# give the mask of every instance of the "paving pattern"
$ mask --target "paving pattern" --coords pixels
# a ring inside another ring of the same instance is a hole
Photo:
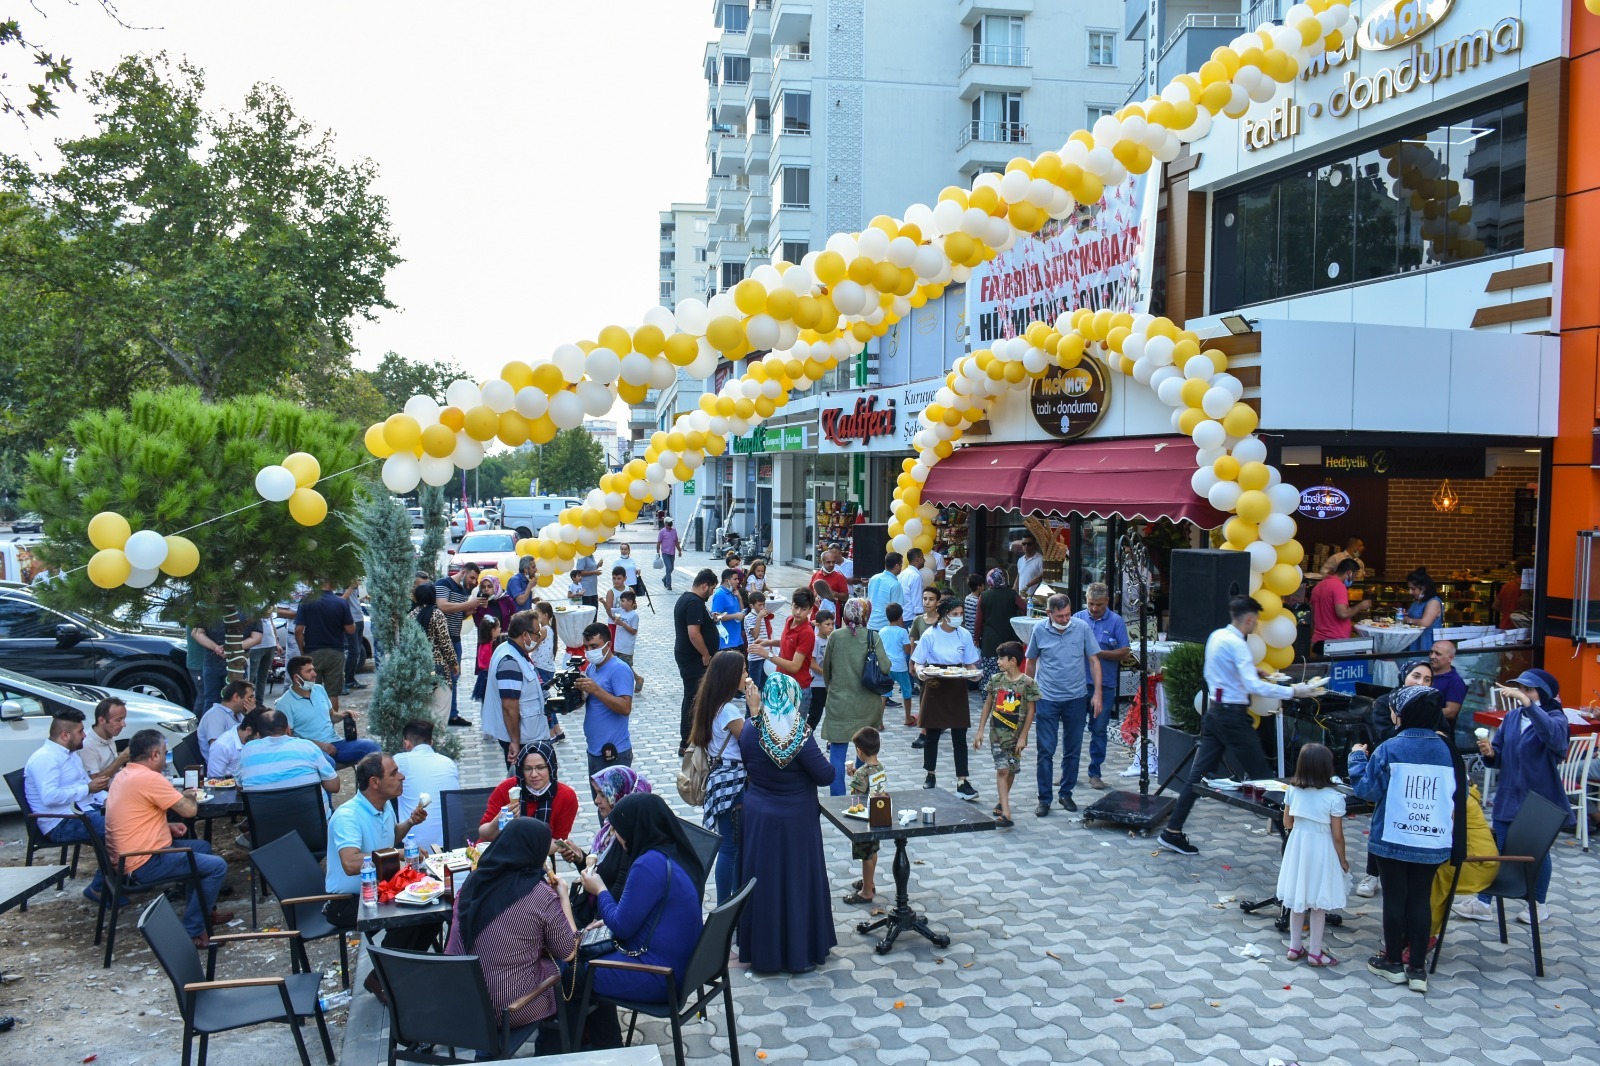
[[[1364,967],[1379,942],[1380,899],[1354,900],[1343,929],[1330,929],[1328,948],[1343,962],[1321,971],[1282,960],[1285,942],[1268,917],[1243,914],[1235,900],[1269,895],[1277,875],[1275,838],[1244,812],[1202,801],[1186,828],[1203,853],[1191,859],[1158,850],[1151,839],[1104,827],[1088,828],[1058,808],[1043,819],[1032,816],[1033,777],[1031,761],[1014,789],[1017,828],[996,833],[912,841],[912,897],[954,941],[946,950],[908,935],[884,958],[853,927],[868,911],[838,902],[859,872],[843,837],[824,826],[839,945],[826,965],[806,977],[756,977],[738,970],[734,984],[740,1054],[747,1063],[761,1050],[767,1062],[1035,1062],[1264,1064],[1273,1063],[1600,1063],[1600,965],[1587,954],[1600,904],[1600,852],[1582,853],[1567,836],[1560,840],[1544,937],[1546,977],[1534,979],[1527,927],[1511,924],[1510,945],[1499,945],[1492,923],[1456,923],[1426,997],[1377,980]],[[655,615],[644,605],[636,667],[648,679],[633,716],[634,763],[683,814],[673,789],[680,688],[671,657],[671,603],[642,543],[637,551],[655,599]],[[892,712],[882,755],[893,789],[921,781],[920,755]],[[463,785],[495,784],[502,774],[498,746],[473,731],[462,764]],[[724,1058],[729,1044],[720,1003],[709,1020],[685,1030],[689,1061]],[[343,1062],[367,1064],[383,1058],[381,1019],[362,1024],[353,1012]],[[573,715],[561,753],[568,767],[582,767],[581,715]],[[985,808],[995,801],[987,752],[972,765]],[[807,577],[798,569],[776,566],[769,576],[784,594]],[[1349,828],[1351,868],[1364,866],[1364,821]],[[667,1026],[645,1019],[640,1034],[671,1054]],[[582,787],[577,839],[588,839],[596,824]],[[708,557],[690,554],[677,567],[678,589]],[[1130,755],[1115,742],[1105,777],[1112,782]],[[880,864],[880,891],[893,888],[887,861]],[[946,752],[940,781],[954,784]],[[1080,782],[1079,803],[1096,795]]]

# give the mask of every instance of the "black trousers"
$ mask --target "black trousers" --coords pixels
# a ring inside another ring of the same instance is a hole
[[[825,710],[828,691],[826,687],[815,687],[810,689],[811,697],[810,705],[807,715],[807,725],[814,730],[822,718]]]
[[[1382,894],[1382,922],[1385,954],[1392,963],[1401,960],[1404,949],[1410,949],[1409,970],[1425,970],[1427,945],[1431,930],[1431,891],[1438,865],[1412,862],[1379,856],[1377,860]]]
[[[923,757],[925,773],[936,773],[937,755],[940,739],[946,732],[950,734],[954,751],[955,772],[957,777],[963,779],[968,777],[970,751],[967,742],[968,728],[950,729],[930,729],[925,730],[925,742]]]
[[[697,659],[692,663],[687,663],[680,660],[678,666],[683,685],[683,692],[680,710],[680,748],[687,747],[692,725],[693,704],[706,670],[706,665]]]
[[[1168,824],[1170,830],[1180,832],[1197,798],[1194,787],[1223,767],[1225,756],[1231,754],[1252,780],[1272,776],[1271,768],[1262,749],[1259,736],[1251,724],[1247,706],[1239,704],[1212,703],[1202,718],[1201,735],[1184,787],[1177,800]]]

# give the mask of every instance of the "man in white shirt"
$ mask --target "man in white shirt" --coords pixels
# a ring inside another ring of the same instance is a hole
[[[920,549],[913,547],[904,556],[905,564],[898,577],[901,588],[903,618],[908,620],[917,618],[923,611],[922,595],[924,584],[922,569],[924,562],[924,554]]]
[[[1247,596],[1237,596],[1228,603],[1232,623],[1211,633],[1205,647],[1204,676],[1209,706],[1202,717],[1200,738],[1187,781],[1180,793],[1169,822],[1157,841],[1163,848],[1187,855],[1198,855],[1198,850],[1181,831],[1197,797],[1194,789],[1202,780],[1214,776],[1231,754],[1251,781],[1269,777],[1273,774],[1249,715],[1249,697],[1255,695],[1275,699],[1299,698],[1321,691],[1305,685],[1283,686],[1262,680],[1246,638],[1257,629],[1261,604]]]
[[[1026,535],[1021,539],[1022,554],[1017,563],[1017,590],[1025,600],[1031,597],[1043,578],[1043,558],[1038,549],[1038,545],[1032,535]]]
[[[208,760],[210,748],[217,738],[227,731],[235,729],[246,715],[256,708],[254,685],[247,681],[233,681],[222,687],[220,700],[204,713],[198,725],[197,735],[202,757]]]
[[[91,777],[76,754],[84,742],[84,715],[76,709],[62,708],[52,717],[48,739],[27,759],[24,772],[25,796],[32,813],[44,815],[69,815],[78,813],[81,806],[83,815],[103,838],[105,833],[104,815],[94,804],[94,797],[99,797],[101,804],[110,781],[108,773]],[[89,838],[83,822],[77,818],[40,818],[38,828],[54,844],[86,843]],[[91,884],[83,890],[85,897],[98,904],[103,886],[103,873],[97,869]]]
[[[437,801],[441,791],[460,789],[459,771],[456,763],[446,756],[435,752],[432,747],[434,724],[426,720],[411,720],[403,727],[402,750],[392,758],[405,777],[399,801],[399,819],[405,821],[418,806],[420,797],[426,793],[430,805]],[[411,831],[419,847],[426,853],[433,844],[443,845],[443,818],[428,818],[414,826]]]
[[[256,711],[246,715],[236,728],[226,731],[212,742],[206,762],[206,774],[208,778],[223,779],[236,777],[241,760],[244,746],[257,735],[259,717]]]
[[[111,777],[128,762],[127,752],[119,754],[116,747],[116,738],[126,725],[127,709],[123,700],[108,696],[95,706],[93,726],[85,733],[83,745],[76,754],[91,778],[100,775]],[[104,793],[99,793],[92,801],[103,807]]]

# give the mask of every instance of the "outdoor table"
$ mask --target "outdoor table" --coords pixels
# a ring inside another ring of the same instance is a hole
[[[376,907],[358,906],[356,928],[371,942],[375,941],[377,933],[388,929],[435,923],[449,919],[453,913],[451,904],[439,899],[425,906],[409,906],[392,903],[378,903]]]
[[[503,1066],[663,1066],[659,1049],[651,1044],[624,1047],[533,1058],[521,1057],[503,1061]]]
[[[1009,622],[1020,642],[1026,647],[1030,642],[1032,633],[1039,622],[1043,621],[1043,616],[1025,615],[1012,617]]]
[[[25,903],[28,899],[42,891],[54,880],[60,889],[70,868],[66,865],[0,867],[0,913]]]
[[[1373,640],[1373,653],[1378,654],[1391,654],[1407,651],[1423,632],[1420,627],[1408,625],[1396,625],[1384,627],[1358,622],[1354,626],[1355,631]],[[1375,661],[1372,665],[1372,683],[1393,687],[1399,684],[1399,666],[1393,661]],[[1427,652],[1418,652],[1419,656],[1425,656]]]
[[[896,902],[877,920],[856,923],[857,934],[866,934],[880,928],[885,930],[884,937],[874,946],[877,954],[888,954],[901,932],[913,930],[939,947],[948,947],[950,936],[935,932],[928,926],[925,915],[917,913],[910,905],[907,890],[910,868],[906,845],[910,837],[947,835],[997,829],[995,819],[989,813],[943,789],[935,788],[908,791],[890,794],[894,821],[889,827],[873,828],[865,820],[845,816],[843,811],[860,800],[849,796],[819,796],[822,814],[855,844],[892,838],[895,844],[893,867]],[[898,824],[901,809],[917,810],[917,820],[905,825]],[[922,807],[935,807],[935,824],[923,824],[921,812]]]
[[[208,802],[197,803],[198,809],[193,821],[205,821],[205,838],[208,843],[212,840],[212,823],[214,819],[242,814],[245,808],[238,787],[209,789],[212,797]]]
[[[598,608],[575,602],[569,605],[552,605],[558,639],[561,646],[570,652],[580,653],[584,642],[582,634],[585,627],[595,621]]]
[[[1574,711],[1566,711],[1570,737],[1580,737],[1588,735],[1600,735],[1600,720],[1587,718]],[[1497,731],[1503,724],[1505,712],[1497,709],[1486,709],[1474,712],[1473,720],[1476,724]],[[1483,806],[1492,808],[1494,795],[1495,768],[1485,765],[1482,790]]]

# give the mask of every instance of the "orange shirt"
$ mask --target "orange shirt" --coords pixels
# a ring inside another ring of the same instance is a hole
[[[106,842],[111,860],[114,864],[122,854],[165,848],[172,845],[172,836],[165,813],[182,799],[181,793],[162,775],[140,763],[130,763],[112,779],[105,807]],[[129,858],[126,871],[130,875],[148,861],[148,855]]]

